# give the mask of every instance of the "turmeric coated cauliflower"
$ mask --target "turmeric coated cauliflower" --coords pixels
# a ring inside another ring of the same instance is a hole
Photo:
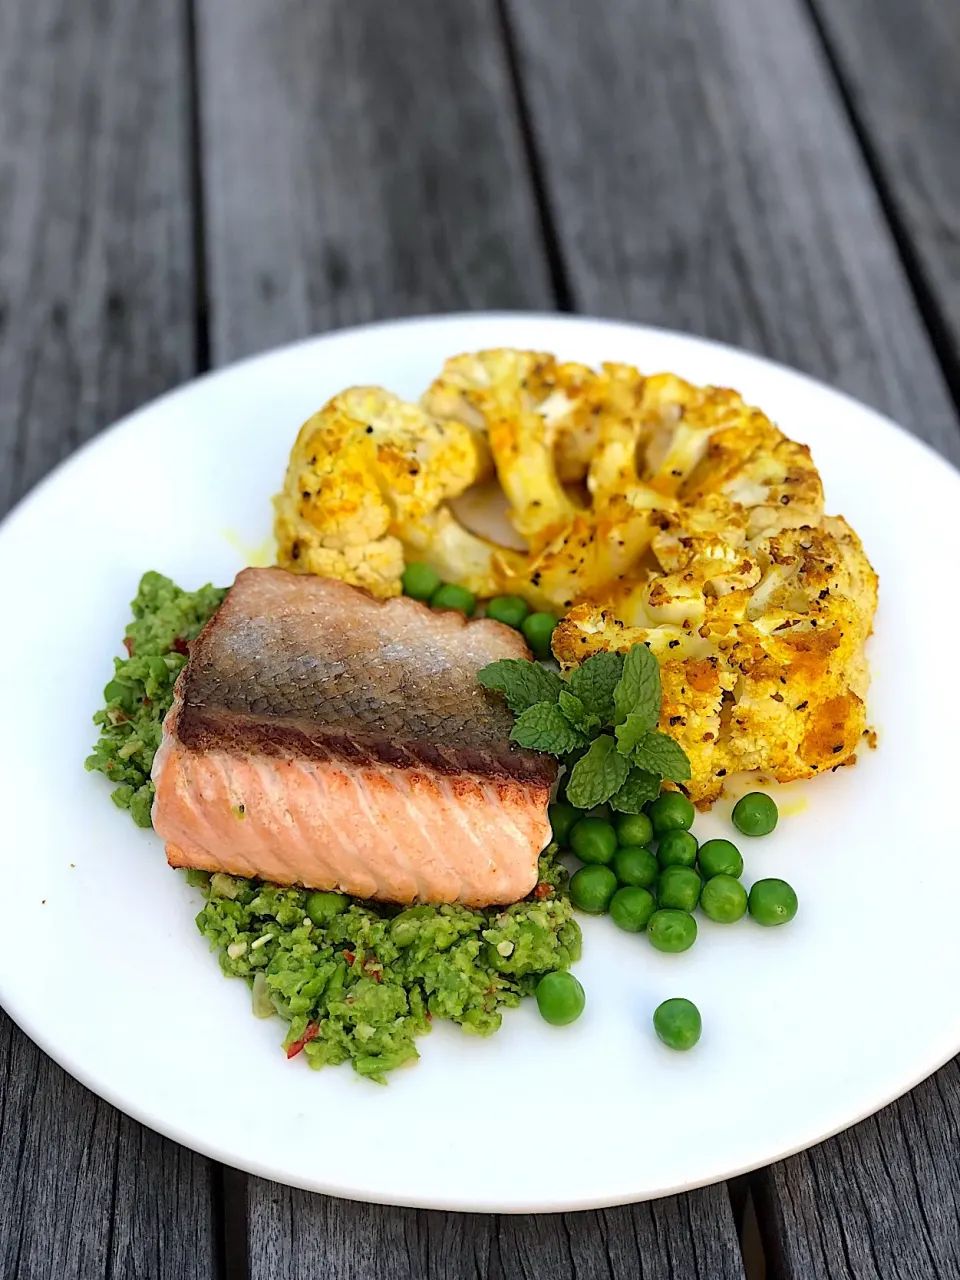
[[[660,728],[680,742],[691,761],[690,797],[705,808],[720,794],[727,774],[760,769],[781,781],[805,778],[852,760],[865,728],[864,699],[869,678],[864,653],[876,606],[877,579],[855,534],[841,518],[824,517],[822,484],[807,447],[794,442],[731,389],[695,386],[669,373],[646,377],[630,365],[606,364],[596,370],[542,353],[501,349],[450,358],[416,408],[376,388],[356,388],[333,399],[300,433],[277,506],[277,535],[285,567],[340,577],[385,596],[398,593],[404,558],[423,560],[482,597],[507,592],[523,596],[532,607],[565,615],[554,633],[553,652],[565,670],[597,652],[647,643],[661,664],[663,698]],[[511,522],[528,549],[523,553],[483,539],[463,528],[447,502],[494,470],[506,497]]]
[[[422,559],[428,558],[428,541],[443,534],[443,503],[490,473],[489,455],[483,436],[456,422],[439,423],[420,409],[377,387],[356,387],[336,396],[303,425],[292,451],[282,492],[275,498],[275,526],[279,565],[289,570],[338,578],[383,597],[399,595],[407,545]],[[447,543],[483,562],[496,548],[462,531],[448,530]],[[444,572],[443,554],[437,570]],[[482,566],[474,578],[483,578]]]

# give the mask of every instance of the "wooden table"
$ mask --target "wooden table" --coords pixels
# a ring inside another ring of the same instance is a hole
[[[575,310],[681,328],[762,351],[849,390],[960,461],[960,7],[946,0],[208,0],[4,0],[0,8],[0,512],[57,462],[119,415],[193,375],[273,344],[356,322],[415,313],[487,308]],[[0,1014],[0,1278],[397,1279],[742,1277],[741,1224],[755,1209],[771,1276],[929,1279],[960,1276],[960,1077],[956,1061],[885,1112],[811,1151],[731,1185],[613,1211],[538,1217],[465,1216],[364,1206],[296,1192],[227,1170],[143,1129],[73,1082]]]

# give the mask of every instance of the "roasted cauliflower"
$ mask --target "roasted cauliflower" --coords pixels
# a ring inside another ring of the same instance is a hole
[[[562,668],[571,669],[596,652],[646,642],[660,661],[664,693],[660,729],[680,741],[691,762],[690,798],[705,808],[721,793],[725,776],[741,770],[761,770],[782,782],[810,776],[852,760],[864,731],[868,673],[864,652],[876,606],[878,582],[855,533],[841,518],[824,517],[822,484],[807,447],[794,442],[731,389],[695,386],[672,374],[645,376],[631,366],[607,363],[596,370],[542,353],[503,349],[453,357],[415,407],[375,388],[357,388],[339,395],[302,428],[277,505],[277,535],[285,567],[344,578],[384,596],[399,592],[404,559],[426,560],[444,576],[486,597],[505,591],[523,596],[533,607],[563,614],[552,645]],[[461,526],[448,501],[495,472],[506,497],[510,520],[528,550],[521,552],[482,539]]]
[[[442,504],[491,472],[490,456],[483,436],[457,422],[438,422],[419,408],[378,387],[356,387],[333,398],[302,427],[291,454],[283,489],[274,501],[278,563],[289,570],[338,578],[385,598],[400,594],[406,549],[419,559],[435,559],[438,571],[454,578],[471,577],[472,588],[483,594],[497,585],[483,569],[496,548],[450,524]]]

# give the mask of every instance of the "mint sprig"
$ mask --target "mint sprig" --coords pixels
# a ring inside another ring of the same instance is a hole
[[[525,709],[518,717],[510,735],[510,739],[522,747],[559,756],[565,755],[586,745],[588,740],[586,735],[571,725],[555,702],[541,701]]]
[[[690,762],[681,746],[669,735],[658,731],[662,698],[659,662],[644,643],[636,645],[626,654],[599,652],[574,670],[567,681],[533,661],[505,658],[479,671],[481,685],[502,695],[517,718],[510,738],[521,746],[565,758],[570,772],[566,793],[571,804],[587,810],[607,801],[618,812],[636,813],[659,793],[662,781],[681,783],[691,778]]]
[[[518,715],[542,701],[555,703],[564,685],[559,675],[536,662],[522,659],[502,659],[487,665],[479,671],[478,677],[483,687],[502,693],[511,711]]]

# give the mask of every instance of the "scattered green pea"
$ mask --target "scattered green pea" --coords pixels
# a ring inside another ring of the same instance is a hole
[[[585,996],[583,988],[579,981],[569,972],[552,972],[543,976],[539,981],[536,988],[536,999],[539,1011],[544,1020],[555,1026],[563,1026],[574,1022],[582,1013],[585,1006]]]
[[[520,596],[499,596],[490,600],[486,607],[486,616],[516,629],[520,628],[529,611],[526,603]]]
[[[795,917],[798,909],[798,901],[796,893],[787,882],[776,878],[766,878],[754,883],[749,894],[749,913],[757,923],[766,926],[774,926],[789,922]]]
[[[696,839],[689,831],[682,829],[673,829],[665,832],[660,838],[657,849],[657,856],[661,867],[676,866],[693,868],[697,860],[698,844]]]
[[[649,849],[629,846],[619,848],[615,853],[612,866],[621,885],[649,888],[655,883],[659,870],[659,865],[655,856]]]
[[[682,1051],[691,1049],[700,1040],[702,1029],[702,1019],[697,1007],[689,1000],[682,998],[673,998],[665,1001],[658,1006],[653,1015],[653,1023],[658,1038],[669,1048]]]
[[[700,900],[701,909],[708,918],[719,923],[732,923],[742,918],[747,911],[748,901],[746,891],[738,879],[730,875],[721,873],[714,876],[703,885]]]
[[[571,878],[569,888],[570,899],[574,906],[580,910],[592,914],[602,914],[606,912],[617,888],[617,878],[609,867],[600,865],[587,865],[576,871]]]
[[[476,603],[476,599],[473,593],[464,588],[454,584],[443,584],[430,596],[430,603],[433,608],[454,610],[462,612],[468,617],[473,614]]]
[[[569,833],[569,842],[572,850],[584,863],[608,864],[612,861],[617,847],[617,838],[613,827],[603,819],[589,816],[582,818],[574,824]]]
[[[528,615],[522,622],[521,629],[530,647],[538,659],[547,659],[552,656],[551,645],[552,635],[558,621],[557,617],[551,613],[541,612]]]
[[[720,875],[724,875],[739,878],[743,871],[743,859],[738,849],[731,841],[724,839],[711,839],[700,846],[698,853],[698,860],[701,872],[705,879]]]
[[[638,814],[623,814],[617,816],[615,825],[618,841],[621,846],[647,846],[653,838],[653,827],[649,817],[643,813]]]
[[[772,797],[762,792],[753,792],[742,797],[735,805],[732,815],[733,823],[742,834],[753,837],[760,837],[771,833],[778,824],[778,808]]]
[[[406,565],[401,579],[403,592],[409,597],[422,601],[430,601],[434,594],[443,583],[439,573],[426,563],[420,562],[411,562]]]
[[[629,932],[642,932],[656,909],[657,904],[652,894],[646,889],[640,887],[628,886],[617,890],[610,901],[609,910],[612,921],[620,928]]]
[[[680,829],[689,830],[693,824],[695,813],[694,807],[687,797],[676,791],[664,791],[648,806],[648,812],[655,834],[659,837],[668,831]]]
[[[338,915],[344,912],[349,904],[350,900],[346,895],[334,892],[313,892],[308,896],[305,906],[306,913],[314,925],[322,927],[328,924]]]
[[[571,829],[583,816],[582,811],[563,801],[557,801],[548,806],[548,815],[551,825],[554,839],[559,846],[566,846]]]
[[[702,883],[696,871],[689,867],[675,865],[664,868],[661,872],[657,884],[657,896],[660,907],[687,912],[691,912],[695,909],[700,898]]]
[[[695,918],[687,912],[674,909],[659,909],[651,916],[647,926],[647,934],[652,945],[661,952],[676,953],[685,951],[691,947],[696,940],[698,930]]]

